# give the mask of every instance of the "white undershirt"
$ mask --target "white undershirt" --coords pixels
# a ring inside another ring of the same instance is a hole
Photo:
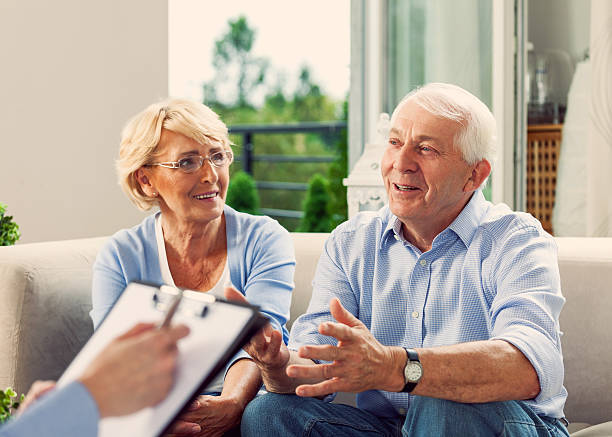
[[[161,272],[162,280],[164,283],[172,286],[176,286],[173,279],[168,263],[163,234],[162,223],[162,217],[161,212],[156,214],[155,223],[155,232],[158,251],[160,268]],[[226,258],[223,272],[218,282],[210,289],[204,292],[210,293],[217,297],[224,298],[224,289],[225,285],[230,283],[227,256]],[[221,392],[222,390],[224,379],[224,372],[222,371],[206,388],[203,392]]]

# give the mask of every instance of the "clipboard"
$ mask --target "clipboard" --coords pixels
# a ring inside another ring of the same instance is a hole
[[[183,323],[190,327],[190,334],[178,342],[179,354],[174,385],[165,399],[158,404],[129,415],[101,419],[98,426],[98,437],[137,436],[159,436],[166,432],[177,417],[214,379],[219,372],[223,370],[229,361],[252,336],[267,323],[268,319],[258,311],[256,306],[223,300],[208,294],[190,290],[182,290],[183,296],[173,319],[173,323]],[[159,323],[177,291],[176,287],[164,286],[160,287],[140,282],[131,282],[101,324],[62,375],[57,384],[58,388],[80,377],[89,364],[107,344],[139,322]]]

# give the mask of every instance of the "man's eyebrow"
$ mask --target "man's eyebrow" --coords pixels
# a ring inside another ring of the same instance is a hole
[[[428,141],[432,141],[438,143],[439,139],[433,136],[427,135],[420,135],[415,138],[416,142]],[[390,137],[391,136],[393,135],[402,136],[402,131],[399,129],[395,128],[391,128],[389,132]]]
[[[439,141],[438,138],[432,136],[424,135],[420,135],[416,137],[416,139],[418,142],[425,141],[432,141],[436,143],[440,142]]]

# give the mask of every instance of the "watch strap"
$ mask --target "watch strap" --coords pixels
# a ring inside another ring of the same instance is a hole
[[[414,349],[404,348],[406,352],[407,356],[407,365],[411,362],[417,361],[416,362],[420,363],[419,359],[418,354]],[[418,381],[416,382],[407,382],[402,390],[402,392],[404,392],[411,393],[417,385]]]

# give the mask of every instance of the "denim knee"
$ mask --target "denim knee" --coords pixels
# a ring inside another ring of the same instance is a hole
[[[295,416],[300,398],[295,395],[268,393],[252,400],[247,406],[243,413],[241,424],[241,432],[242,436],[254,436],[261,437],[269,434],[269,430],[279,427],[285,418]]]
[[[473,437],[497,435],[518,436],[542,436],[557,435],[557,428],[562,429],[555,424],[550,425],[531,410],[524,402],[518,401],[493,402],[476,404],[460,403],[446,400],[415,396],[411,401],[410,407],[403,427],[403,435],[418,436],[439,435],[458,436],[469,435]]]

